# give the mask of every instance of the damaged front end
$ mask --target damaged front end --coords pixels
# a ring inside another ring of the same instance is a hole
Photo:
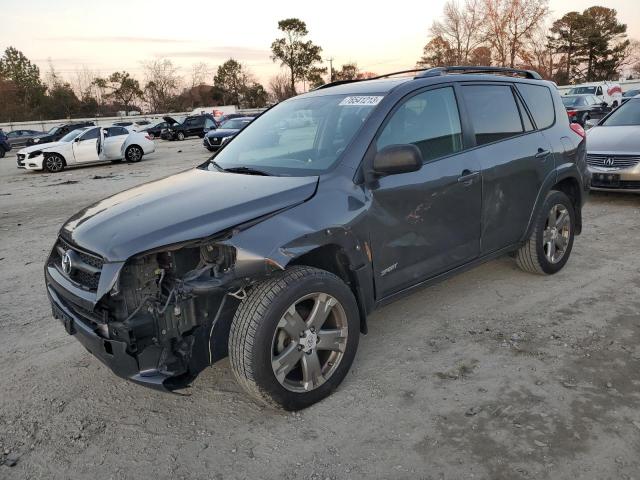
[[[231,234],[204,241],[187,243],[135,256],[125,262],[105,263],[99,256],[81,249],[61,237],[56,244],[45,267],[45,276],[54,316],[63,322],[68,332],[76,337],[93,354],[120,376],[150,387],[171,391],[187,386],[206,367],[227,355],[227,340],[231,321],[245,287],[267,275],[277,267],[263,259],[240,251],[228,242]]]

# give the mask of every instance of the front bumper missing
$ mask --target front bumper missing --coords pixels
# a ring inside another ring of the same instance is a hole
[[[187,386],[193,377],[171,376],[156,369],[162,354],[162,348],[147,347],[140,355],[135,356],[128,353],[126,343],[105,338],[100,335],[97,328],[74,311],[57,293],[51,286],[47,284],[47,291],[52,307],[53,316],[62,322],[68,334],[73,336],[93,355],[120,377],[151,388],[164,391],[172,391]]]

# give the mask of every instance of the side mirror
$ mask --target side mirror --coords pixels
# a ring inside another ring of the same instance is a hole
[[[74,142],[79,142],[82,140],[78,137],[77,136],[74,140]]]
[[[585,129],[587,130],[594,127],[598,125],[599,121],[600,120],[594,119],[590,119],[585,122]]]
[[[380,176],[399,174],[417,171],[422,167],[423,159],[420,151],[416,146],[409,144],[403,145],[392,145],[385,147],[376,154],[373,161],[373,169],[374,173]]]

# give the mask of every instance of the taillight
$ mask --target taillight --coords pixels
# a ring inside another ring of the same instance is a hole
[[[570,127],[574,132],[580,136],[580,137],[585,138],[586,134],[584,129],[580,124],[576,123],[572,123],[571,122]]]
[[[574,117],[576,116],[577,112],[578,111],[572,110],[567,110],[567,114],[569,118]]]

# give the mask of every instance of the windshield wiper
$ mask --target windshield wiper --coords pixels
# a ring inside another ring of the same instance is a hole
[[[233,173],[237,173],[251,175],[255,175],[270,176],[271,174],[261,170],[252,168],[253,167],[241,166],[235,167],[223,168],[216,164],[218,168],[222,168],[223,171]]]

